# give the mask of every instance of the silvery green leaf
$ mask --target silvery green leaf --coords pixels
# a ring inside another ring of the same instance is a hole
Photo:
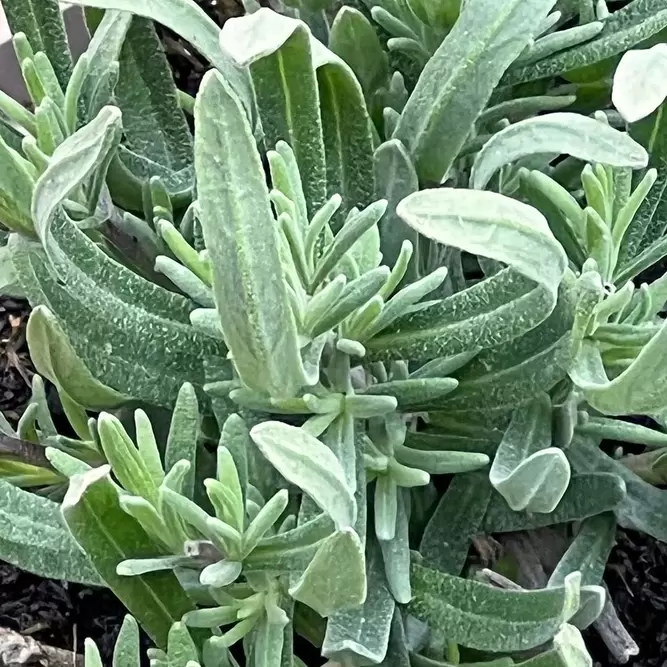
[[[396,604],[387,586],[380,547],[370,539],[367,547],[366,572],[368,593],[365,602],[359,607],[340,612],[329,618],[322,648],[322,655],[340,664],[353,663],[360,666],[376,664],[383,660],[387,651],[392,620]]]
[[[296,330],[279,255],[278,231],[271,208],[262,165],[249,124],[237,99],[217,73],[209,72],[202,84],[194,110],[198,129],[195,141],[195,164],[199,175],[198,192],[200,219],[213,269],[213,290],[226,343],[230,350],[234,365],[243,382],[252,389],[280,398],[293,396],[304,382]]]
[[[532,529],[574,521],[580,521],[604,512],[621,508],[626,497],[626,484],[619,474],[612,474],[600,472],[589,472],[590,468],[583,472],[581,467],[576,465],[572,454],[569,458],[577,474],[572,475],[568,489],[554,511],[548,514],[533,514],[514,512],[499,495],[489,504],[483,526],[483,532],[509,532]]]
[[[353,525],[357,514],[357,508],[353,493],[347,484],[344,471],[339,461],[330,449],[320,441],[299,428],[284,423],[268,421],[253,427],[250,432],[250,436],[255,444],[266,458],[286,479],[300,488],[317,503],[320,508],[332,517],[339,530]]]
[[[667,187],[667,143],[663,129],[664,114],[658,113],[651,129],[652,139],[649,143],[650,165],[658,169],[658,178],[639,207],[624,236],[619,251],[617,266],[621,274],[627,265],[631,265],[646,251],[663,238],[665,227],[665,216],[664,212],[667,201],[665,194]]]
[[[568,487],[571,474],[570,466],[564,452],[560,449],[551,446],[552,438],[552,414],[550,397],[543,393],[528,405],[517,409],[496,453],[489,475],[491,483],[504,498],[513,510],[543,513],[549,513],[558,505]]]
[[[549,581],[549,585],[561,585],[566,575],[572,572],[579,571],[582,575],[582,586],[596,585],[601,583],[607,560],[615,541],[616,527],[616,520],[613,513],[608,512],[590,518],[583,522],[577,534],[551,575]]]
[[[117,565],[124,560],[155,556],[155,545],[135,520],[124,513],[119,504],[119,491],[109,478],[110,470],[107,465],[73,477],[61,507],[62,514],[73,536],[86,552],[100,576],[135,617],[159,647],[166,647],[167,636],[172,624],[181,618],[184,613],[192,609],[192,603],[171,572],[155,573],[147,576],[121,577],[116,572]]]
[[[471,177],[472,186],[476,189],[484,189],[497,169],[529,155],[540,154],[567,154],[589,162],[598,162],[609,166],[639,168],[645,167],[648,162],[648,155],[643,147],[627,135],[598,120],[578,114],[559,112],[524,120],[509,126],[496,134],[486,143],[476,156]]]
[[[513,0],[499,4],[493,0],[468,0],[454,26],[425,67],[404,109],[393,136],[404,143],[415,163],[421,180],[439,183],[453,163],[502,76],[510,65],[530,42],[537,24],[548,15],[556,0]]]
[[[346,284],[340,296],[313,326],[311,336],[318,336],[335,327],[358,309],[362,307],[380,291],[386,283],[390,273],[389,269],[384,265],[368,272]]]
[[[113,655],[113,667],[140,667],[140,640],[139,627],[135,619],[131,615],[126,615],[123,620],[114,648]]]
[[[663,44],[658,44],[648,49],[629,50],[623,55],[616,69],[614,76],[612,94],[612,102],[623,118],[629,123],[633,123],[644,118],[654,112],[662,103],[667,96],[667,89],[664,84],[667,71],[667,47]]]
[[[103,583],[87,556],[72,537],[59,512],[58,504],[40,496],[18,488],[6,481],[0,479],[0,556],[5,561],[40,576],[98,586]]]
[[[90,409],[106,409],[118,406],[127,401],[128,397],[105,385],[94,377],[74,349],[54,315],[44,305],[38,305],[31,312],[26,332],[27,340],[31,354],[31,358],[38,372],[48,379],[77,403]]]
[[[466,562],[472,538],[480,532],[491,496],[492,488],[487,482],[485,473],[457,474],[452,480],[425,528],[419,547],[419,551],[428,567],[456,576],[460,574]]]
[[[412,596],[410,581],[410,565],[411,561],[409,539],[409,513],[406,507],[405,492],[399,490],[397,501],[396,526],[393,539],[388,541],[380,540],[380,546],[382,553],[387,584],[392,595],[398,604],[407,604]]]
[[[111,69],[118,67],[118,61],[123,43],[128,30],[132,22],[132,13],[113,10],[107,10],[95,30],[85,53],[87,60],[87,66],[80,89],[79,98],[76,102],[82,106],[86,114],[81,120],[85,123],[93,119],[99,111],[98,106],[101,100],[104,105],[113,103],[113,90],[109,90],[109,94],[105,100],[101,99],[105,91],[104,85]],[[78,123],[74,129],[78,129]]]
[[[415,411],[421,410],[422,406],[429,405],[441,399],[456,389],[459,382],[453,378],[425,378],[423,379],[411,379],[392,381],[369,386],[364,393],[365,395],[392,396],[396,398],[399,408],[406,411],[410,410]]]
[[[597,38],[589,42],[550,56],[534,64],[513,69],[502,79],[502,84],[511,85],[559,75],[602,62],[653,36],[667,26],[667,8],[662,0],[635,0],[624,7],[615,11],[604,20],[605,28]]]
[[[0,214],[4,224],[11,230],[33,237],[34,233],[30,209],[35,180],[34,169],[30,163],[6,143],[4,138],[0,137],[0,157],[3,167],[0,177]]]
[[[184,383],[180,389],[173,410],[164,457],[165,465],[165,471],[169,472],[178,461],[185,460],[191,464],[190,468],[186,475],[181,491],[186,497],[191,498],[194,490],[194,479],[197,448],[197,441],[199,434],[200,419],[198,402],[194,387],[189,383]]]
[[[419,619],[428,623],[432,630],[465,647],[497,652],[526,650],[538,646],[554,637],[563,625],[576,611],[579,605],[580,574],[574,573],[567,576],[562,587],[532,591],[516,591],[504,590],[474,581],[452,576],[439,571],[417,565],[412,566],[413,599],[407,610]]]
[[[272,150],[280,140],[287,142],[294,152],[301,176],[309,216],[313,215],[326,201],[326,169],[317,84],[311,53],[311,34],[306,24],[299,20],[284,16],[266,8],[261,8],[256,12],[226,21],[221,32],[221,44],[240,66],[249,67],[266,146]]]
[[[143,17],[160,23],[182,37],[215,66],[227,80],[242,101],[249,114],[253,108],[251,86],[247,73],[236,67],[224,50],[220,48],[219,39],[220,30],[217,26],[193,0],[147,0],[139,4],[132,0],[72,0],[70,4],[131,12]]]
[[[339,228],[348,212],[355,207],[362,208],[371,204],[374,200],[373,152],[374,148],[372,126],[361,87],[350,67],[340,58],[318,41],[314,40],[311,46],[318,83],[327,172],[327,192],[329,196],[339,194],[342,198],[342,204],[333,221],[333,229]]]
[[[403,614],[397,605],[392,619],[388,646],[385,659],[380,663],[381,667],[410,667],[411,663],[409,650],[405,634],[403,618]]]
[[[571,448],[570,459],[574,470],[595,470],[598,475],[602,473],[612,474],[622,480],[627,492],[617,505],[607,509],[614,509],[618,522],[621,526],[646,533],[659,540],[664,540],[667,536],[667,499],[663,491],[645,482],[622,463],[611,458],[601,451],[595,441],[580,437],[575,439]]]
[[[552,647],[534,657],[520,663],[515,663],[519,667],[593,667],[593,662],[579,630],[571,624],[565,623],[553,639]]]
[[[61,11],[60,3],[55,0],[4,0],[3,7],[11,34],[24,33],[28,40],[30,45],[35,52],[43,52],[48,58],[56,74],[60,86],[64,90],[71,74],[72,68],[72,58],[68,44],[67,37]]]
[[[240,576],[242,568],[242,563],[230,561],[222,560],[203,569],[200,575],[200,580],[203,585],[208,586],[218,587],[222,588],[232,583]]]
[[[251,664],[257,667],[281,667],[285,640],[285,633],[286,627],[278,623],[272,623],[268,616],[264,614],[257,624],[252,636],[252,647],[249,653],[248,657],[252,660]]]
[[[571,363],[571,352],[573,317],[576,304],[570,279],[562,283],[555,309],[547,319],[526,334],[505,344],[483,350],[458,373],[459,388],[433,409],[473,415],[477,412],[500,414],[509,412],[532,401],[537,393],[550,390],[559,382],[567,377],[567,370]],[[439,412],[431,412],[432,419],[438,419]]]
[[[386,87],[389,82],[389,69],[387,56],[372,24],[361,11],[349,6],[343,6],[337,14],[331,26],[331,31],[329,39],[329,48],[349,65],[362,87],[369,109],[373,110],[374,95],[382,86]]]
[[[328,617],[337,612],[353,608],[363,604],[367,597],[366,564],[363,547],[358,534],[350,527],[338,531],[324,540],[301,576],[289,589],[290,595],[296,600],[308,605],[323,617]]]
[[[26,294],[33,305],[46,305],[58,320],[73,348],[94,377],[120,392],[149,402],[170,406],[185,380],[204,385],[202,357],[225,355],[214,339],[196,333],[188,324],[191,305],[189,301],[146,280],[114,260],[77,228],[60,207],[63,200],[97,170],[102,170],[120,131],[120,118],[116,108],[106,106],[95,120],[67,139],[53,155],[49,165],[38,181],[33,199],[33,216],[43,247],[14,238],[12,249],[14,264]],[[170,356],[162,353],[166,346],[171,350]]]
[[[135,16],[126,34],[119,58],[120,71],[115,91],[116,103],[123,115],[123,143],[126,148],[139,156],[147,159],[175,173],[192,166],[193,141],[183,111],[180,107],[172,74],[152,22]],[[143,174],[135,173],[130,164],[125,166],[143,180]]]
[[[401,200],[419,190],[418,177],[408,151],[398,139],[391,139],[378,147],[373,155],[376,197],[388,200],[388,208],[379,224],[381,253],[386,264],[393,267],[400,256],[403,245],[407,239],[415,248],[418,244],[418,234],[397,215],[396,209]],[[414,259],[407,269],[408,282],[412,282],[417,276],[417,263]]]
[[[565,253],[553,236],[545,219],[537,210],[496,193],[457,189],[444,188],[422,191],[409,196],[399,204],[397,212],[412,228],[433,241],[506,263],[509,267],[492,277],[454,295],[399,319],[388,329],[365,343],[370,357],[380,359],[401,357],[419,360],[431,359],[435,356],[449,356],[480,347],[499,345],[528,331],[544,320],[555,308],[559,284],[565,272],[567,260]],[[491,323],[503,321],[502,327]]]
[[[648,415],[661,411],[664,407],[664,397],[667,390],[667,378],[664,373],[666,347],[664,342],[667,337],[667,326],[662,326],[659,331],[642,349],[630,366],[610,381],[607,375],[598,347],[593,341],[585,340],[582,344],[579,354],[570,370],[570,377],[592,407],[602,413],[609,415],[644,414]]]

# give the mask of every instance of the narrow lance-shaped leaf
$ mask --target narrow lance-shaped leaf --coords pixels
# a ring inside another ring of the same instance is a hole
[[[33,362],[38,372],[53,383],[70,398],[80,405],[90,409],[106,409],[119,406],[129,398],[103,384],[93,376],[74,350],[54,315],[44,306],[38,305],[31,312],[26,331],[27,340]]]
[[[329,619],[322,649],[323,656],[342,664],[370,665],[380,663],[386,655],[395,603],[387,585],[380,548],[375,540],[369,540],[367,546],[366,571],[368,593],[365,602],[359,607],[338,613]]]
[[[367,596],[367,588],[364,551],[359,535],[351,528],[344,528],[323,541],[302,575],[289,589],[290,595],[296,600],[308,605],[322,616],[327,617],[337,612],[356,607],[364,603]]]
[[[485,144],[476,157],[471,176],[472,186],[477,189],[485,188],[492,176],[499,168],[525,156],[537,154],[567,154],[589,162],[598,162],[609,166],[639,168],[645,167],[648,162],[648,155],[643,147],[627,135],[595,119],[576,114],[562,112],[531,118],[509,126],[496,134]]]
[[[318,506],[332,517],[339,528],[351,527],[356,520],[357,508],[353,493],[347,484],[344,471],[339,461],[330,449],[320,441],[300,428],[279,422],[268,421],[253,427],[250,432],[250,436],[262,453],[287,480],[296,485],[316,502]]]
[[[498,652],[524,650],[538,646],[554,637],[562,626],[576,611],[579,605],[580,575],[576,573],[568,575],[562,587],[532,591],[512,591],[499,589],[471,580],[453,576],[414,564],[412,574],[414,597],[408,608],[409,612],[428,624],[436,632],[449,640],[470,648]]]
[[[39,576],[81,583],[88,585],[98,585],[102,583],[99,576],[82,550],[70,534],[59,512],[59,505],[55,502],[35,494],[22,490],[3,480],[0,481],[0,557],[4,561],[20,567]]]
[[[477,119],[505,71],[529,43],[537,26],[548,15],[556,0],[509,0],[499,3],[494,0],[469,0],[464,6],[460,17],[424,69],[415,88],[407,102],[393,136],[405,144],[415,162],[421,180],[439,183],[452,165]]]
[[[72,534],[88,555],[95,568],[106,583],[136,618],[159,647],[165,648],[169,630],[172,624],[193,608],[192,603],[172,572],[165,572],[133,577],[120,577],[116,571],[118,564],[125,560],[155,555],[155,546],[137,523],[120,508],[118,490],[109,478],[109,466],[104,466],[73,477],[61,508],[62,513]]]
[[[115,91],[116,102],[123,114],[123,131],[124,145],[139,155],[174,171],[178,171],[192,165],[192,138],[183,112],[178,102],[177,92],[169,66],[154,28],[150,21],[135,17],[125,37],[119,59],[120,68],[118,84]]]
[[[374,202],[373,141],[372,126],[360,84],[347,64],[318,41],[313,41],[312,46],[318,84],[326,160],[327,195],[339,194],[342,198],[342,204],[333,221],[333,228],[339,227],[352,207],[363,208]]]
[[[585,339],[569,375],[591,406],[603,414],[612,415],[642,414],[650,415],[664,410],[667,387],[667,377],[664,372],[667,355],[667,326],[663,325],[658,332],[642,349],[631,365],[613,379],[609,380],[598,346],[592,341]]]
[[[419,189],[419,182],[414,166],[405,146],[399,140],[391,139],[378,147],[373,156],[376,192],[376,197],[387,200],[388,204],[387,210],[379,224],[380,234],[380,246],[384,262],[389,266],[394,266],[400,254],[405,241],[409,241],[414,248],[418,248],[418,233],[403,221],[396,211],[398,204],[405,198]],[[413,282],[417,277],[417,262],[415,257],[409,264],[406,276],[408,282]]]
[[[563,249],[553,236],[544,217],[532,207],[495,193],[443,188],[422,191],[409,196],[400,203],[397,210],[400,217],[416,231],[434,241],[508,264],[508,268],[470,288],[397,320],[387,329],[365,343],[370,357],[381,359],[395,358],[398,354],[404,358],[423,360],[460,353],[479,347],[498,345],[521,335],[543,321],[554,310],[559,285],[566,269],[567,259]]]
[[[220,48],[219,39],[220,30],[212,19],[192,0],[142,0],[141,4],[133,0],[72,0],[70,4],[107,9],[127,11],[162,24],[182,37],[207,59],[219,70],[242,101],[247,112],[252,116],[253,105],[251,87],[248,75],[234,65],[229,56]]]
[[[249,387],[277,398],[290,397],[296,393],[304,381],[299,352],[296,327],[289,300],[278,249],[278,232],[271,208],[262,165],[249,124],[236,97],[216,72],[208,72],[202,84],[194,110],[198,130],[195,141],[195,154],[201,223],[213,269],[213,288],[225,340],[242,381]]]
[[[578,46],[556,53],[533,64],[511,69],[501,83],[509,85],[555,76],[604,61],[651,37],[667,26],[667,8],[662,0],[634,0],[611,14],[604,20],[604,29],[597,38]]]
[[[560,501],[568,487],[571,473],[570,466],[564,453],[561,449],[551,446],[552,436],[552,415],[550,399],[547,394],[542,394],[527,406],[517,409],[507,430],[500,444],[490,471],[490,480],[495,489],[503,496],[513,510],[546,513],[553,511]]]
[[[440,500],[424,531],[419,547],[419,553],[423,556],[424,564],[431,568],[456,576],[460,575],[467,559],[472,538],[479,533],[491,496],[492,488],[486,481],[487,474],[482,472],[456,475]]]
[[[59,1],[55,0],[3,0],[2,5],[12,34],[25,33],[34,52],[42,51],[46,54],[53,67],[62,90],[67,86],[72,70],[72,58],[69,48]]]
[[[326,201],[325,157],[317,85],[311,54],[311,36],[307,25],[301,21],[284,16],[266,8],[262,8],[255,12],[239,18],[232,18],[225,23],[221,33],[221,42],[228,53],[232,55],[239,66],[248,67],[251,74],[266,146],[271,151],[280,140],[287,142],[294,152],[301,175],[309,216],[313,215]]]
[[[35,228],[42,241],[42,247],[14,239],[13,259],[22,287],[33,305],[44,304],[54,313],[73,347],[94,377],[117,391],[154,403],[170,406],[186,379],[200,386],[204,383],[203,360],[206,356],[225,357],[224,348],[214,339],[197,333],[189,324],[191,302],[142,278],[133,271],[115,261],[72,222],[61,208],[64,199],[89,179],[103,173],[120,131],[120,118],[117,108],[105,107],[93,122],[78,131],[59,146],[36,186],[32,206]],[[162,354],[167,346],[172,354]]]

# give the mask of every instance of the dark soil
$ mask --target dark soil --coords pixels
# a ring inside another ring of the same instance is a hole
[[[633,667],[664,667],[667,663],[667,544],[659,542],[648,536],[634,531],[618,531],[617,544],[610,557],[605,578],[621,620],[640,648],[640,654],[627,664]],[[604,647],[589,640],[589,647],[593,652],[594,658],[602,665],[614,664],[609,658]]]

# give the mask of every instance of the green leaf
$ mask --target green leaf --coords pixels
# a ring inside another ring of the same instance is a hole
[[[642,349],[630,366],[611,380],[607,376],[598,345],[589,339],[583,342],[578,356],[570,372],[570,377],[592,407],[602,413],[610,415],[642,414],[649,415],[659,412],[664,408],[667,389],[667,377],[664,372],[667,356],[665,341],[667,337],[667,326],[663,325],[658,332]]]
[[[364,550],[358,535],[352,528],[345,528],[338,531],[324,541],[296,583],[290,587],[289,592],[294,599],[307,605],[323,617],[364,604],[367,594]]]
[[[173,411],[168,435],[164,458],[164,469],[168,473],[179,460],[187,460],[190,464],[190,468],[186,474],[181,493],[191,499],[194,491],[196,465],[197,443],[199,435],[200,417],[197,397],[193,386],[189,383],[184,383],[179,391]]]
[[[28,40],[34,52],[44,52],[52,65],[62,90],[66,89],[72,70],[72,58],[69,48],[61,11],[60,3],[56,0],[3,0],[3,9],[12,34],[25,33]]]
[[[589,467],[585,472],[575,464],[572,455],[568,457],[578,474],[573,474],[567,491],[554,511],[548,514],[531,514],[514,512],[499,496],[490,503],[483,523],[483,532],[488,533],[498,532],[499,533],[533,529],[557,524],[583,520],[601,513],[622,507],[626,494],[626,484],[619,474],[610,474],[602,472],[591,472]]]
[[[301,21],[284,16],[265,7],[253,13],[226,21],[221,32],[221,42],[240,67],[248,67],[251,74],[266,147],[272,150],[280,140],[287,142],[294,152],[301,176],[309,216],[313,216],[326,201],[326,172],[324,146],[320,116],[317,83],[311,55],[311,36],[307,25]]]
[[[97,27],[86,50],[87,65],[85,73],[80,89],[78,104],[83,107],[84,116],[80,119],[84,124],[94,119],[104,105],[113,103],[113,90],[107,90],[106,85],[110,78],[114,79],[119,73],[115,71],[119,66],[119,61],[121,50],[128,30],[133,20],[132,14],[108,9]],[[109,93],[104,100],[105,91]]]
[[[565,454],[561,449],[551,446],[552,438],[552,420],[551,399],[547,394],[543,393],[528,405],[517,409],[498,449],[490,471],[490,480],[495,489],[501,494],[513,510],[543,513],[552,512],[561,500],[568,487],[571,474],[570,466]]]
[[[397,503],[396,524],[394,534],[394,538],[388,541],[380,540],[380,546],[382,553],[387,584],[392,595],[399,604],[407,604],[412,597],[410,581],[410,566],[411,560],[409,538],[409,515],[407,507],[406,492],[399,490],[397,497]]]
[[[560,630],[553,639],[553,647],[538,655],[523,662],[517,664],[517,667],[592,667],[593,663],[581,634],[576,628],[569,624],[564,624]]]
[[[387,585],[380,548],[375,541],[369,541],[367,546],[366,573],[368,594],[364,603],[359,607],[335,614],[328,620],[326,633],[322,647],[322,655],[340,664],[353,664],[361,666],[375,664],[383,660],[387,652],[392,619],[396,605]]]
[[[648,162],[648,155],[643,147],[627,135],[598,120],[577,114],[561,112],[527,119],[511,125],[494,135],[477,154],[471,176],[472,187],[479,189],[485,188],[493,175],[498,169],[523,157],[538,154],[567,154],[589,162],[598,162],[609,166],[639,168],[645,167]]]
[[[419,546],[419,552],[422,556],[424,564],[431,568],[453,575],[459,575],[462,571],[467,559],[472,538],[480,532],[491,496],[492,490],[486,479],[486,473],[470,473],[457,475],[453,478],[426,527]]]
[[[572,329],[575,304],[572,284],[569,279],[562,282],[557,304],[554,310],[546,320],[524,335],[509,342],[482,351],[458,373],[459,387],[439,405],[433,407],[446,413],[432,412],[430,417],[437,419],[437,415],[458,412],[465,414],[462,418],[468,420],[476,413],[506,413],[530,402],[539,392],[548,391],[567,376],[567,370],[571,363]]]
[[[95,378],[77,354],[54,315],[44,305],[38,305],[31,312],[26,331],[26,335],[32,361],[37,371],[49,380],[78,404],[92,410],[106,409],[116,407],[127,401],[128,397],[105,385]]]
[[[605,513],[592,517],[583,522],[576,536],[559,562],[549,579],[549,585],[562,585],[566,576],[572,572],[579,571],[582,576],[582,586],[597,585],[601,583],[608,557],[615,542],[616,526],[616,520],[613,513]]]
[[[4,225],[12,231],[18,232],[30,237],[34,237],[33,224],[30,209],[35,181],[34,167],[6,143],[4,139],[0,136],[0,160],[3,166],[0,176],[0,216]]]
[[[119,79],[115,91],[116,103],[123,113],[123,140],[126,147],[136,154],[177,172],[192,165],[192,137],[188,128],[184,113],[180,107],[171,72],[155,29],[150,21],[136,17],[132,21],[123,43],[119,61],[120,65]]]
[[[419,411],[424,405],[428,405],[445,397],[457,388],[459,382],[453,378],[425,378],[423,379],[411,379],[390,381],[369,386],[363,393],[367,395],[392,396],[396,398],[399,408],[406,411]]]
[[[136,522],[120,508],[118,490],[109,479],[109,466],[104,466],[73,477],[61,507],[62,514],[73,536],[86,552],[101,577],[128,609],[159,647],[165,648],[169,630],[173,624],[192,608],[192,604],[172,572],[163,572],[134,577],[121,577],[115,570],[122,561],[155,555],[156,547]]]
[[[379,224],[381,242],[380,246],[384,261],[389,266],[394,266],[400,255],[404,242],[409,241],[414,249],[418,247],[418,233],[403,221],[396,211],[398,204],[405,198],[419,190],[418,177],[408,152],[404,145],[396,139],[391,139],[378,147],[373,156],[376,191],[376,198],[385,199],[388,203],[388,209]],[[413,282],[417,277],[417,263],[414,259],[409,266],[406,276],[407,282]]]
[[[663,490],[646,483],[622,463],[614,460],[601,451],[596,443],[586,438],[577,437],[571,446],[569,458],[575,470],[594,470],[598,474],[612,474],[623,481],[628,493],[612,508],[621,526],[646,533],[659,540],[667,540],[667,498]]]
[[[0,556],[2,560],[43,577],[58,579],[90,585],[101,585],[100,578],[79,546],[72,538],[60,515],[58,504],[40,496],[20,489],[0,479]]]
[[[345,61],[353,71],[364,92],[369,109],[371,109],[375,94],[380,88],[389,86],[389,69],[387,56],[371,22],[365,17],[363,13],[350,6],[342,6],[332,23],[329,39],[329,49]]]
[[[418,565],[412,565],[412,576],[414,597],[408,608],[409,612],[429,625],[431,629],[451,641],[470,648],[497,652],[526,650],[538,646],[554,637],[563,625],[576,611],[579,605],[580,575],[575,573],[568,576],[562,587],[531,591],[513,591],[496,588],[471,580],[464,579]]]
[[[224,336],[241,379],[250,388],[279,398],[292,397],[304,382],[295,325],[280,261],[278,233],[271,207],[261,162],[250,127],[235,96],[216,72],[209,72],[205,78],[196,101],[195,116],[198,129],[195,142],[195,154],[201,223],[213,270],[213,287]]]
[[[270,463],[290,482],[294,484],[314,500],[316,504],[334,520],[339,530],[354,525],[357,513],[357,508],[353,493],[347,484],[344,471],[340,463],[332,451],[320,441],[301,429],[281,422],[267,421],[253,427],[250,432],[250,436],[255,444]]]
[[[220,30],[212,19],[192,0],[146,0],[138,4],[133,0],[72,0],[70,4],[107,9],[127,11],[162,24],[186,40],[214,66],[225,78],[241,100],[245,108],[250,115],[253,108],[251,86],[248,74],[235,66],[230,58],[220,46],[219,40]]]
[[[55,316],[76,352],[95,378],[119,392],[157,404],[171,406],[185,380],[201,387],[204,383],[203,359],[207,357],[225,357],[225,349],[216,340],[198,333],[189,325],[190,301],[142,278],[110,257],[71,221],[63,211],[61,205],[66,196],[97,172],[101,172],[120,130],[119,111],[112,107],[105,107],[93,122],[84,127],[59,146],[36,186],[32,205],[35,228],[42,240],[43,251],[36,245],[13,238],[13,260],[23,288],[32,305],[46,305]]]
[[[338,193],[342,198],[342,204],[333,221],[334,229],[339,228],[351,208],[364,208],[374,201],[374,183],[372,122],[369,116],[361,87],[350,67],[341,59],[317,41],[313,41],[312,49],[319,90],[320,105],[326,160],[327,191],[328,197]]]
[[[664,84],[667,71],[667,50],[664,44],[658,44],[648,49],[642,49],[627,51],[622,57],[614,74],[612,94],[612,102],[627,123],[633,123],[650,115],[660,106],[667,96],[667,89]]]
[[[465,3],[459,19],[425,67],[402,113],[393,136],[405,144],[416,165],[420,180],[439,183],[449,170],[468,137],[477,118],[484,108],[505,71],[530,42],[536,28],[555,4],[555,0],[509,0],[499,3],[494,0],[470,0]]]
[[[522,335],[544,320],[554,310],[559,286],[567,264],[566,254],[553,236],[546,221],[537,210],[496,193],[457,189],[443,188],[422,191],[409,196],[400,203],[397,210],[400,217],[421,234],[437,242],[506,263],[509,267],[470,288],[399,319],[388,329],[364,343],[372,359],[391,359],[397,357],[418,360],[429,360],[438,356],[449,356],[476,348],[497,345]]]
[[[622,8],[614,12],[604,21],[605,27],[597,38],[586,43],[550,56],[531,65],[513,69],[502,79],[502,84],[512,85],[548,77],[553,77],[598,63],[623,52],[654,35],[667,26],[667,7],[664,0],[634,0]]]
[[[139,627],[135,619],[131,615],[126,615],[124,619],[114,647],[112,667],[140,667],[140,642]]]

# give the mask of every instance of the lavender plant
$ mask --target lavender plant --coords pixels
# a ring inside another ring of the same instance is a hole
[[[664,276],[642,278],[667,255],[664,208],[667,151],[660,90],[630,72],[648,58],[659,69],[662,45],[642,50],[667,24],[665,0],[637,0],[612,12],[604,2],[557,3],[553,0],[397,0],[342,7],[330,24],[325,3],[298,2],[296,7],[258,8],[218,29],[192,1],[82,0],[92,36],[88,51],[73,65],[61,30],[45,29],[58,13],[55,1],[7,2],[15,46],[35,110],[0,95],[0,216],[10,235],[2,256],[2,279],[27,296],[33,308],[26,334],[37,370],[31,403],[16,428],[2,420],[0,429],[17,451],[1,459],[0,557],[43,575],[108,586],[157,644],[149,657],[154,665],[301,665],[315,661],[303,638],[334,665],[510,665],[576,667],[592,664],[580,632],[613,612],[601,581],[618,524],[667,540],[665,481],[667,382]],[[179,33],[212,63],[195,100],[174,89],[151,19]],[[137,623],[128,618],[119,641],[118,664],[137,665]],[[67,436],[50,413],[44,379],[55,387],[70,427]],[[612,90],[613,58],[638,45],[622,58]],[[100,663],[91,645],[86,661]]]

